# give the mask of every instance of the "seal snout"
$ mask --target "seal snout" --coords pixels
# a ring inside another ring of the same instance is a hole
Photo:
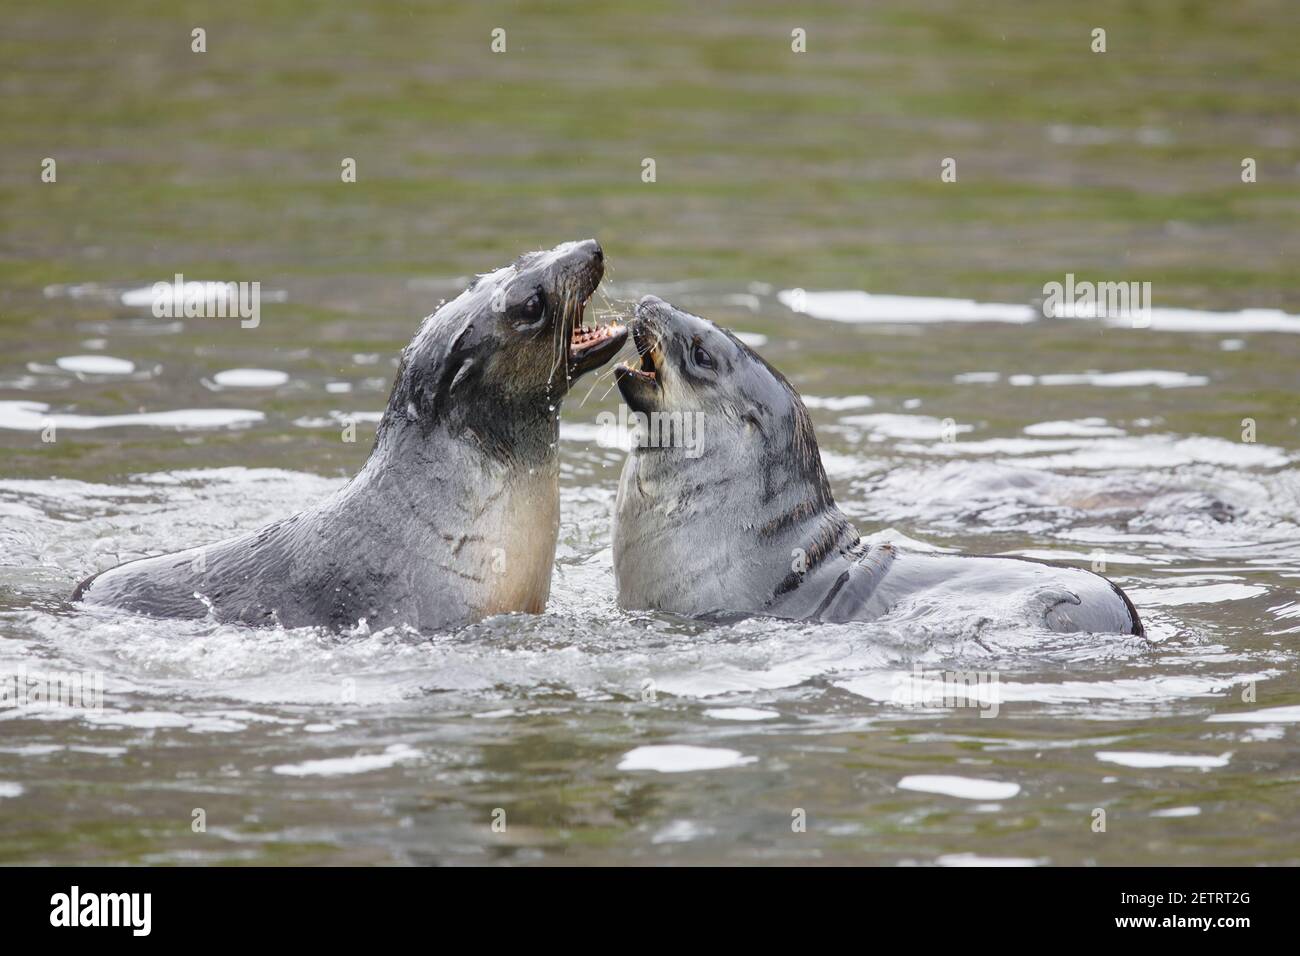
[[[671,310],[671,306],[663,300],[656,296],[647,294],[639,300],[635,309],[635,316],[638,320],[645,321],[659,313]]]
[[[671,314],[672,307],[657,296],[646,295],[637,303],[631,328],[632,336],[639,361],[620,363],[615,369],[615,378],[625,399],[635,408],[648,407],[661,388],[659,375],[664,357],[661,335],[662,320]]]
[[[577,281],[579,285],[588,286],[585,293],[590,294],[603,278],[605,256],[598,240],[592,238],[568,243],[555,250],[559,254],[556,258],[562,270]]]

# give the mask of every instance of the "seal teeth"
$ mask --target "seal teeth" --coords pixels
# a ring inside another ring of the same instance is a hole
[[[653,383],[657,385],[657,376],[655,372],[636,368],[625,362],[619,364],[618,370],[632,377]]]
[[[589,347],[600,343],[621,332],[621,326],[616,322],[611,322],[605,325],[589,328],[578,328],[574,330],[572,337],[574,345],[583,348]]]

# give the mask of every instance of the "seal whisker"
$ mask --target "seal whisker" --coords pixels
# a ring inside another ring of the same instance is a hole
[[[548,388],[554,385],[556,372],[564,364],[566,379],[568,372],[566,360],[568,348],[565,340],[568,336],[570,327],[568,317],[570,294],[568,285],[566,282],[561,293],[560,300],[556,307],[556,320],[554,324],[554,359],[547,377]]]

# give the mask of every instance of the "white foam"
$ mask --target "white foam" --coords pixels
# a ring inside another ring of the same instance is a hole
[[[1243,674],[1219,677],[1170,675],[1150,678],[1127,678],[1093,681],[1067,680],[1052,682],[1014,681],[1002,678],[996,684],[967,687],[964,691],[976,703],[1032,702],[1054,704],[1074,704],[1096,701],[1136,704],[1154,704],[1180,699],[1221,696],[1231,688],[1267,676],[1258,674]],[[913,685],[910,671],[880,670],[871,673],[834,682],[834,686],[871,701],[888,704],[898,699],[900,687]],[[935,679],[920,682],[922,687],[938,683]]]
[[[871,397],[863,395],[836,397],[822,397],[810,395],[803,395],[802,400],[806,408],[836,411],[873,407],[874,401]]]
[[[1104,418],[1093,417],[1089,418],[1061,421],[1050,421],[1031,424],[1022,430],[1025,434],[1037,437],[1113,437],[1126,435],[1124,430],[1107,424]]]
[[[704,716],[721,720],[746,721],[757,721],[773,719],[780,717],[780,713],[772,710],[742,707],[728,707],[724,708],[711,708],[704,711]]]
[[[184,728],[190,726],[191,720],[177,713],[158,711],[141,711],[128,713],[112,711],[92,712],[84,715],[88,723],[144,729]]]
[[[659,830],[651,839],[651,843],[656,845],[688,842],[712,835],[715,831],[710,827],[687,820],[675,820]]]
[[[649,745],[635,748],[625,754],[618,765],[619,770],[645,770],[670,773],[723,769],[737,767],[758,761],[756,757],[744,756],[738,751],[730,749],[680,745]]]
[[[973,853],[962,853],[958,854],[946,854],[939,857],[935,861],[937,865],[947,867],[1032,867],[1044,865],[1047,861],[1040,858],[1006,857],[997,857],[983,856]]]
[[[1289,314],[1277,309],[1248,308],[1236,311],[1221,312],[1174,308],[1151,308],[1148,329],[1164,332],[1225,333],[1232,334],[1274,332],[1287,333],[1300,333],[1300,315]],[[1133,316],[1117,315],[1102,319],[1105,325],[1115,327],[1134,327]],[[1095,315],[1084,314],[1062,318],[1095,320]]]
[[[49,413],[47,404],[29,401],[0,401],[0,428],[24,431],[41,431],[52,425],[55,429],[84,430],[119,427],[140,426],[180,429],[205,429],[237,427],[263,421],[266,415],[259,411],[234,409],[192,409],[99,416],[64,413]]]
[[[1181,806],[1153,811],[1150,816],[1158,818],[1181,818],[1198,816],[1202,813],[1200,807],[1194,806]]]
[[[1018,783],[948,775],[907,775],[896,784],[899,789],[938,794],[973,800],[1000,800],[1014,797],[1022,790]]]
[[[247,729],[247,724],[217,716],[192,716],[166,711],[144,711],[124,712],[108,710],[100,712],[87,712],[83,718],[90,724],[153,730],[160,729],[184,729],[192,733],[202,734],[213,733],[235,733]]]
[[[1258,723],[1295,723],[1300,722],[1300,705],[1274,707],[1246,712],[1214,714],[1207,718],[1207,722]]]
[[[50,744],[39,744],[33,743],[14,747],[0,747],[0,753],[7,753],[22,756],[43,756],[62,751],[66,748],[62,745]]]
[[[132,373],[135,369],[135,364],[127,360],[103,355],[75,355],[56,358],[56,365],[61,369],[75,373],[105,375],[123,375]]]
[[[877,440],[895,438],[938,441],[949,434],[955,435],[974,431],[974,425],[956,423],[929,416],[881,413],[846,417],[841,420],[841,424],[868,429],[870,439]]]
[[[24,787],[17,783],[12,782],[0,781],[0,799],[5,798],[12,798],[20,796],[24,791]]]
[[[788,308],[796,309],[802,297],[802,312],[816,319],[849,323],[907,323],[992,322],[1022,324],[1032,323],[1040,314],[1027,305],[980,303],[975,300],[875,294],[855,290],[829,291],[782,290],[776,298]]]
[[[287,373],[277,370],[249,368],[237,368],[218,372],[213,376],[213,380],[218,386],[234,388],[259,388],[276,387],[282,385],[288,381],[289,377]]]
[[[1232,754],[1228,752],[1218,756],[1178,754],[1154,752],[1097,752],[1095,755],[1098,760],[1132,768],[1147,769],[1182,767],[1205,769],[1221,768],[1229,764]]]
[[[1148,434],[1139,436],[1086,439],[999,438],[977,441],[961,440],[949,442],[936,441],[931,444],[903,443],[896,446],[898,451],[947,456],[980,455],[1014,456],[1014,464],[1048,470],[1110,470],[1133,469],[1139,471],[1174,468],[1196,463],[1237,468],[1259,468],[1278,467],[1290,463],[1291,455],[1278,447],[1205,436],[1183,437],[1164,434]],[[933,429],[918,427],[914,436],[895,435],[891,437],[933,438]],[[873,432],[879,435],[903,432],[902,426]]]
[[[1042,319],[1042,311],[1023,304],[984,303],[973,300],[869,293],[861,290],[812,291],[788,289],[779,292],[776,297],[784,305],[817,319],[850,323],[910,323],[989,322],[1028,324]],[[1300,316],[1269,308],[1248,308],[1235,311],[1213,311],[1163,307],[1149,309],[1149,323],[1143,318],[1146,329],[1162,332],[1224,333],[1234,334],[1267,332],[1300,333]],[[1098,321],[1097,308],[1077,307],[1072,303],[1051,318],[1073,321]],[[1135,315],[1121,314],[1099,319],[1111,327],[1134,328]]]
[[[395,744],[378,754],[357,754],[349,757],[331,758],[279,765],[272,768],[273,772],[282,775],[302,777],[311,776],[339,776],[352,775],[384,769],[422,757],[421,753],[404,744]]]
[[[1039,385],[1044,386],[1064,386],[1083,385],[1106,388],[1150,387],[1167,388],[1196,387],[1206,385],[1209,381],[1208,377],[1176,371],[1156,370],[1137,370],[1107,373],[1091,370],[1081,373],[1057,373],[1037,375],[1017,375],[1008,380],[1015,386]]]

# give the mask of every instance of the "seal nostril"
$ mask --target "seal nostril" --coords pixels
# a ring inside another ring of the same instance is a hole
[[[593,239],[588,241],[592,244],[592,253],[597,262],[603,262],[604,257],[602,248],[600,244],[597,240]]]

